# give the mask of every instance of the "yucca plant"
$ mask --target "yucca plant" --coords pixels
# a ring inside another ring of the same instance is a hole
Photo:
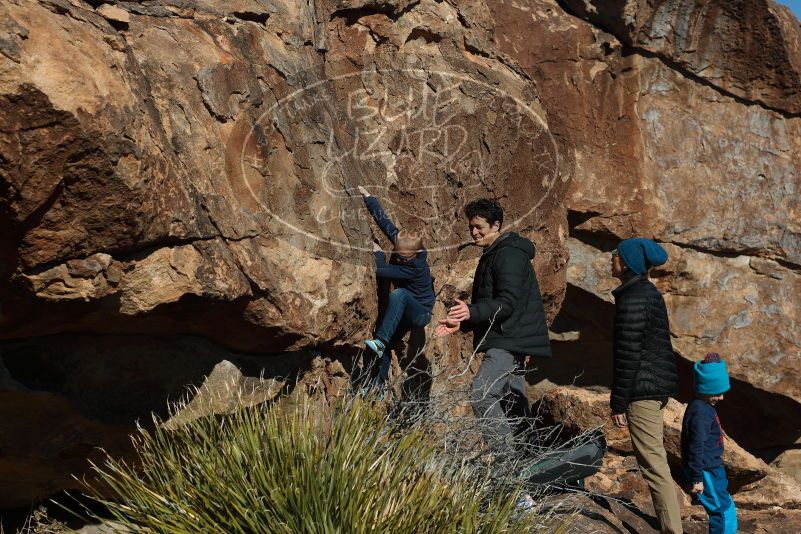
[[[520,487],[488,476],[491,466],[466,462],[443,449],[440,440],[421,425],[399,427],[387,413],[383,403],[357,395],[332,407],[312,400],[285,405],[281,403],[243,407],[228,415],[201,417],[172,430],[156,424],[153,430],[140,430],[134,441],[138,461],[134,465],[109,457],[94,469],[97,480],[87,486],[88,495],[105,505],[115,521],[131,532],[179,533],[474,533],[526,532],[542,528],[547,522],[535,513],[522,513],[515,507]]]

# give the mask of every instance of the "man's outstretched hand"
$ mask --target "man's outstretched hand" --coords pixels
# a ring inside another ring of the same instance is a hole
[[[449,318],[439,320],[439,324],[435,330],[435,337],[442,337],[453,334],[459,330],[460,326],[460,322],[452,320]]]
[[[363,186],[359,185],[358,188],[359,193],[365,198],[371,196],[369,192]]]
[[[448,319],[458,322],[466,321],[470,319],[470,313],[469,308],[467,304],[461,300],[455,298],[455,301],[457,304],[450,308],[448,315]]]

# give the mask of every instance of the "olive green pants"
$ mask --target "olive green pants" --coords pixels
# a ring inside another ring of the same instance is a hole
[[[678,499],[675,487],[668,464],[663,441],[663,417],[664,403],[658,400],[642,400],[629,403],[627,410],[627,418],[631,441],[641,472],[649,487],[657,517],[663,534],[681,534],[683,530]]]

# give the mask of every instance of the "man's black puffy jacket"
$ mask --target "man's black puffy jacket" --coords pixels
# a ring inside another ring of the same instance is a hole
[[[613,380],[610,404],[613,414],[624,413],[629,403],[636,400],[655,399],[661,400],[676,394],[678,381],[675,353],[672,348],[667,311],[663,297],[646,275],[639,275],[631,278],[613,291],[616,303],[613,348]]]
[[[485,351],[491,348],[501,348],[517,354],[550,357],[551,352],[544,309],[538,284],[531,262],[535,254],[534,243],[512,231],[499,237],[491,246],[484,250],[476,269],[472,291],[472,302],[469,306],[470,318],[462,329],[474,331],[474,349]]]

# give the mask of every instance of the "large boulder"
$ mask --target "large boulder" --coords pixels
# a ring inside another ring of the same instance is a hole
[[[423,234],[438,289],[451,300],[468,289],[480,251],[462,246],[470,237],[461,211],[466,202],[485,195],[501,198],[507,208],[505,226],[535,240],[539,252],[535,261],[550,318],[558,312],[565,286],[567,220],[563,201],[573,165],[565,138],[554,136],[533,82],[492,42],[492,15],[484,2],[329,0],[301,3],[278,0],[107,2],[11,0],[0,5],[0,327],[4,407],[17,416],[3,419],[0,507],[25,505],[71,483],[95,445],[118,451],[137,419],[149,420],[149,411],[162,412],[186,384],[196,386],[223,359],[242,366],[246,353],[263,359],[247,366],[269,374],[289,361],[295,372],[308,371],[310,350],[344,361],[355,355],[377,320],[378,299],[370,234],[376,231],[355,188],[361,184],[377,195],[398,225]],[[464,336],[425,347],[428,363],[436,368],[459,364],[471,352]],[[341,380],[342,365],[321,369],[334,382]],[[207,347],[197,353],[185,336],[196,336]],[[148,387],[127,388],[147,377]],[[51,413],[61,424],[49,425]]]
[[[534,379],[599,388],[610,384],[611,280],[607,255],[620,239],[643,234],[666,244],[672,261],[654,274],[668,304],[683,380],[681,399],[689,399],[689,364],[710,348],[728,359],[735,385],[720,409],[724,426],[741,446],[761,457],[737,474],[742,504],[762,508],[792,485],[780,476],[757,476],[765,466],[801,437],[798,310],[801,233],[798,187],[801,147],[800,28],[788,11],[769,0],[657,1],[538,0],[446,2],[431,0],[315,0],[151,1],[11,0],[0,4],[0,377],[9,417],[3,418],[0,507],[27,503],[68,484],[96,444],[121,449],[132,426],[210,374],[250,387],[246,376],[315,376],[334,392],[342,386],[350,358],[371,329],[379,308],[372,262],[369,220],[354,187],[362,184],[381,197],[394,220],[425,235],[438,294],[435,316],[468,290],[479,251],[469,247],[461,206],[478,196],[498,196],[508,208],[506,226],[533,239],[539,248],[535,262],[549,318],[555,318],[555,359],[539,363]],[[476,363],[465,337],[423,344],[435,394],[467,386]],[[250,371],[241,376],[230,365],[211,372],[222,359]],[[625,492],[642,496],[642,487],[624,480]]]
[[[706,83],[732,96],[792,115],[801,114],[801,41],[798,22],[789,9],[770,0],[714,0],[706,3],[693,0],[660,0],[645,2],[634,0],[563,0],[570,12],[614,35],[622,43],[643,55],[652,55],[700,83]]]
[[[771,465],[785,472],[796,480],[801,485],[801,448],[796,448],[794,449],[789,449],[781,453],[778,457],[774,459]]]
[[[190,331],[242,349],[270,352],[314,346],[353,346],[367,335],[376,312],[369,221],[355,186],[364,185],[378,194],[399,225],[422,233],[431,252],[435,275],[445,277],[446,266],[475,257],[475,252],[456,250],[469,237],[460,212],[465,202],[487,194],[508,199],[507,227],[535,238],[541,252],[538,263],[552,316],[563,295],[566,227],[562,199],[570,169],[563,143],[553,137],[533,84],[496,50],[487,36],[488,11],[482,3],[460,8],[430,0],[415,2],[319,1],[301,8],[290,2],[180,3],[122,3],[98,6],[56,0],[7,2],[2,5],[4,55],[0,55],[0,178],[3,257],[1,286],[3,338],[79,330],[123,329],[152,317],[169,318],[169,331]],[[212,306],[238,334],[230,335],[204,316]]]
[[[675,347],[680,356],[681,400],[691,398],[690,364],[711,350],[721,353],[729,364],[735,386],[719,408],[724,425],[741,445],[764,456],[767,461],[795,444],[801,433],[801,332],[797,327],[801,265],[801,197],[798,193],[801,162],[801,48],[801,26],[788,10],[769,0],[661,1],[527,0],[492,3],[500,47],[535,80],[556,134],[569,138],[574,149],[576,169],[566,201],[571,236],[567,296],[554,328],[575,334],[572,342],[556,341],[554,361],[542,363],[540,375],[558,383],[608,387],[611,377],[612,290],[617,283],[609,274],[609,252],[625,237],[648,236],[664,244],[672,260],[654,273],[656,284],[666,297]]]

